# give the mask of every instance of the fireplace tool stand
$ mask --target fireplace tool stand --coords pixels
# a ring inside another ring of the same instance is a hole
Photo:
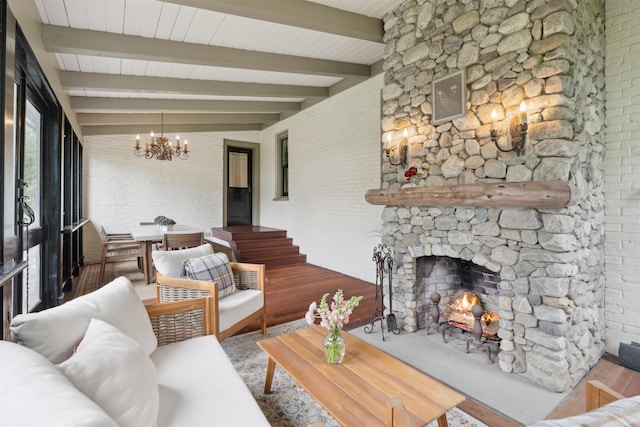
[[[376,264],[376,291],[370,325],[364,327],[364,332],[369,334],[373,332],[375,322],[380,321],[382,339],[384,342],[384,320],[386,320],[388,331],[396,335],[400,333],[395,316],[392,311],[392,273],[393,261],[390,249],[386,245],[380,244],[374,248],[373,256],[373,260]],[[383,291],[385,273],[388,273],[389,299],[389,315],[385,316],[384,312]]]

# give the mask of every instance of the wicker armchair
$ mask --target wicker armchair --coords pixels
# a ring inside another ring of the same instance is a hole
[[[211,327],[218,340],[222,341],[254,322],[259,321],[262,334],[266,334],[266,320],[264,284],[264,265],[230,262],[238,291],[221,298],[218,295],[217,283],[213,282],[189,279],[182,277],[171,277],[165,276],[158,272],[156,276],[157,292],[157,298],[159,302],[177,301],[206,296],[211,298]]]
[[[197,337],[213,334],[213,327],[211,323],[212,316],[211,313],[213,297],[202,297],[185,300],[163,303],[150,304],[145,307],[149,316],[155,334],[158,340],[158,345],[164,345]]]

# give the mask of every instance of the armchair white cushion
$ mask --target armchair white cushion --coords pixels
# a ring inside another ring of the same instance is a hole
[[[263,308],[264,300],[264,292],[257,290],[251,289],[235,292],[218,300],[219,324],[219,329],[222,333],[257,311]]]

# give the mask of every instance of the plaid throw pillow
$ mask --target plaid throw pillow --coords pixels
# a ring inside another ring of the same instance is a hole
[[[193,258],[183,261],[184,269],[188,278],[198,280],[209,281],[218,283],[218,296],[223,297],[232,293],[236,290],[233,274],[228,258],[225,253],[214,253],[197,258]]]

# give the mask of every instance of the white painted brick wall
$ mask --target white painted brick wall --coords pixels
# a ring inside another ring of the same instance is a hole
[[[92,221],[83,230],[84,254],[88,263],[100,262],[101,250],[100,241],[96,230],[103,225],[107,231],[125,231],[143,221],[152,221],[157,215],[164,215],[173,219],[178,223],[187,224],[210,234],[212,227],[222,226],[223,217],[223,167],[224,137],[241,141],[258,142],[258,132],[218,134],[181,134],[181,140],[188,139],[191,153],[189,160],[160,161],[153,159],[149,160],[133,155],[134,135],[104,136],[87,136],[84,141],[84,165],[83,174],[84,196],[84,216]]]
[[[380,75],[297,114],[263,131],[261,139],[261,152],[262,160],[261,225],[286,229],[288,234],[307,256],[308,262],[375,283],[375,265],[372,260],[373,248],[379,243],[382,207],[368,204],[363,198],[367,190],[380,187],[381,154],[380,131],[380,92],[383,81]],[[289,201],[273,201],[276,194],[276,155],[277,135],[288,130],[289,142]]]
[[[135,136],[86,137],[84,143],[85,166],[84,171],[85,217],[91,218],[92,226],[85,227],[84,250],[87,262],[99,262],[100,248],[96,228],[102,225],[108,230],[125,230],[143,220],[150,220],[161,214],[210,232],[211,226],[222,226],[223,176],[223,138],[260,143],[260,216],[254,223],[265,226],[286,229],[311,263],[371,282],[375,282],[375,266],[371,259],[374,246],[378,244],[382,207],[368,204],[364,199],[366,190],[380,187],[380,93],[383,79],[381,75],[297,114],[260,133],[180,135],[189,140],[192,157],[186,161],[159,162],[135,157],[132,151]],[[290,190],[289,201],[274,201],[276,184],[276,134],[289,130]]]
[[[640,341],[640,101],[640,84],[640,27],[636,24],[640,17],[640,0],[606,0],[606,45],[605,66],[607,95],[606,102],[606,161],[605,165],[606,201],[606,229],[605,252],[606,285],[605,304],[606,330],[606,351],[617,355],[619,342]]]

